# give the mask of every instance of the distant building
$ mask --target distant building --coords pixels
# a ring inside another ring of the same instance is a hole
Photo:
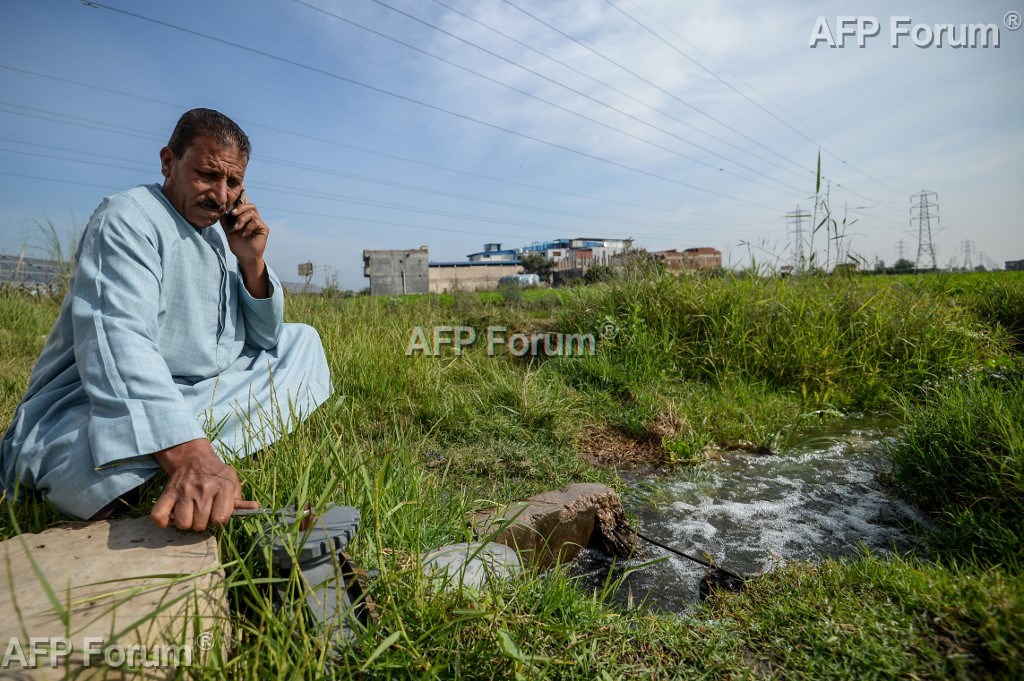
[[[512,249],[502,249],[500,243],[489,243],[485,245],[484,251],[467,255],[467,260],[471,262],[508,262],[517,263],[519,259],[519,251]]]
[[[1012,261],[1005,261],[1005,269],[1009,271],[1024,271],[1024,260],[1016,260]]]
[[[507,249],[495,242],[484,244],[484,251],[468,254],[465,261],[427,262],[427,246],[416,250],[368,250],[363,252],[364,275],[370,278],[370,295],[399,295],[405,293],[442,293],[458,290],[474,291],[495,290],[502,278],[523,273],[520,258],[529,253],[538,253],[555,263],[555,274],[580,277],[592,266],[614,264],[614,258],[632,246],[631,239],[607,239],[590,237],[537,242],[518,249]]]
[[[499,280],[505,276],[519,274],[523,271],[518,262],[495,260],[494,261],[452,262],[433,262],[429,264],[429,293],[445,293],[457,290],[471,291],[494,290],[498,287]]]
[[[65,283],[70,271],[70,264],[47,259],[28,257],[21,255],[14,256],[0,254],[0,288],[9,287],[32,292],[38,294],[59,292]]]
[[[428,250],[425,245],[418,249],[404,250],[363,250],[364,275],[370,279],[370,295],[398,295],[416,293],[427,293],[429,289],[429,273]]]
[[[709,247],[695,247],[680,251],[673,249],[653,253],[654,258],[665,263],[667,269],[674,272],[687,271],[701,271],[717,269],[722,267],[722,253],[716,249]]]
[[[593,237],[561,239],[544,242],[534,242],[520,249],[520,254],[539,253],[554,263],[556,271],[580,270],[579,276],[593,265],[608,265],[613,263],[613,258],[632,247],[632,239],[608,239]]]

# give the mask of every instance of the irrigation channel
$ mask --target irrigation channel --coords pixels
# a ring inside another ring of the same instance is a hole
[[[848,418],[798,438],[782,454],[768,455],[722,450],[720,457],[680,476],[667,479],[629,478],[635,492],[623,500],[628,512],[638,520],[640,532],[667,545],[700,557],[711,556],[717,564],[743,574],[757,575],[791,561],[853,556],[866,551],[882,555],[903,554],[925,550],[914,532],[915,525],[928,523],[923,514],[894,495],[877,478],[890,467],[884,456],[885,439],[897,429],[894,421],[878,417]],[[685,613],[700,599],[700,584],[707,570],[699,565],[641,540],[645,555],[613,566],[608,558],[590,549],[580,556],[573,569],[587,588],[599,589],[610,573],[615,576],[659,558],[663,560],[629,573],[614,597],[619,605]]]

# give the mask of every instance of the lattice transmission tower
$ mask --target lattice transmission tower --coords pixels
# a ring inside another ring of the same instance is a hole
[[[975,244],[973,240],[965,240],[962,242],[963,264],[964,269],[969,271],[974,268],[973,257],[975,250]]]
[[[939,221],[938,210],[938,198],[937,193],[924,190],[911,197],[911,227],[917,222],[918,247],[915,265],[918,269],[937,269],[937,260],[933,240],[933,231],[938,231],[937,229]],[[932,224],[934,220],[936,229],[934,230]]]
[[[795,210],[787,213],[785,216],[787,220],[787,234],[792,237],[793,242],[792,261],[792,265],[794,273],[799,273],[806,269],[807,264],[807,258],[804,253],[805,248],[804,225],[804,221],[811,219],[811,213],[801,209],[798,204]]]
[[[907,251],[907,243],[903,238],[897,241],[895,249],[895,256],[897,260],[902,260],[906,259]]]

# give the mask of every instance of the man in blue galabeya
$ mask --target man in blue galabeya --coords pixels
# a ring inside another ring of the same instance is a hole
[[[200,531],[227,522],[233,510],[257,506],[244,498],[231,459],[250,455],[275,441],[327,399],[333,389],[319,334],[307,325],[283,323],[283,289],[264,259],[269,230],[242,186],[251,148],[246,134],[226,116],[210,109],[194,109],[183,114],[160,156],[163,184],[142,185],[104,199],[92,216],[79,243],[72,278],[58,318],[30,378],[28,389],[0,446],[0,483],[9,501],[30,493],[41,494],[63,513],[84,519],[109,517],[124,507],[143,483],[162,471],[166,482],[150,514],[156,524]]]

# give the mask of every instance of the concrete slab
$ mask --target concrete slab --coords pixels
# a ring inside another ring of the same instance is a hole
[[[36,534],[24,534],[0,543],[0,678],[47,679],[66,678],[157,679],[173,677],[180,669],[203,659],[213,640],[226,640],[228,629],[226,592],[215,539],[209,534],[158,528],[147,518],[69,524]]]

